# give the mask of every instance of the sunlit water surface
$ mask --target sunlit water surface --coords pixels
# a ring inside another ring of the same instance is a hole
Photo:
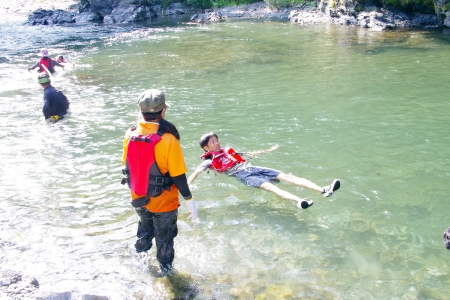
[[[255,299],[284,299],[303,298],[326,299],[445,299],[450,292],[449,253],[442,244],[442,233],[450,224],[448,198],[450,190],[450,140],[449,129],[450,35],[445,32],[373,32],[360,28],[325,26],[303,28],[289,23],[236,21],[207,25],[181,23],[107,27],[97,26],[67,27],[24,27],[17,21],[0,22],[0,133],[1,137],[0,160],[0,239],[2,268],[15,270],[36,276],[41,286],[62,290],[90,291],[117,299]],[[315,192],[281,183],[280,187],[315,202],[307,211],[299,211],[294,204],[261,190],[245,187],[233,178],[204,173],[194,182],[192,189],[199,207],[200,225],[191,224],[184,204],[180,207],[179,234],[175,241],[177,275],[160,277],[154,249],[147,254],[135,254],[134,247],[137,218],[130,204],[127,189],[120,184],[122,140],[125,130],[135,122],[138,111],[136,103],[139,93],[148,88],[164,89],[171,106],[165,118],[177,125],[190,175],[200,161],[201,150],[197,142],[202,133],[215,130],[222,143],[243,152],[279,146],[277,151],[251,159],[253,164],[279,169],[327,186],[334,178],[341,178],[342,187],[333,197],[325,198]],[[42,89],[36,82],[36,73],[27,73],[26,67],[37,61],[40,47],[49,47],[52,56],[65,55],[71,62],[66,69],[55,74],[52,82],[67,95],[71,103],[71,116],[57,123],[47,124],[42,117]]]

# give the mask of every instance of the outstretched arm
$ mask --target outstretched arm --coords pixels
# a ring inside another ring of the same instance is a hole
[[[188,184],[192,184],[190,183],[193,182],[203,170],[202,169],[198,169],[198,167],[188,178]]]
[[[64,65],[63,65],[52,59],[50,62],[50,63],[54,69],[55,66],[58,66],[64,68]]]
[[[206,171],[204,170],[208,169],[211,164],[211,160],[204,160],[196,169],[193,174],[190,175],[188,179],[188,184],[189,184],[195,180],[201,172]]]
[[[39,60],[38,62],[33,65],[34,66],[28,67],[28,71],[32,70],[39,66]]]
[[[265,150],[262,150],[247,152],[242,153],[249,156],[256,156],[260,154],[271,152],[279,148],[279,147],[280,146],[276,145],[270,148]]]

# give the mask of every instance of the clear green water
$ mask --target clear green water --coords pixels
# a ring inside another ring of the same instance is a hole
[[[5,244],[0,258],[4,267],[35,274],[42,286],[52,286],[62,290],[91,290],[120,299],[445,299],[450,291],[449,254],[442,242],[443,231],[450,225],[448,210],[450,151],[449,123],[450,37],[447,32],[372,32],[361,28],[327,26],[301,27],[287,23],[231,21],[217,24],[114,28],[47,28],[43,33],[35,28],[12,28],[1,23],[2,33],[11,32],[22,35],[22,41],[7,39],[1,44],[0,95],[1,158],[0,191],[2,199],[0,240]],[[253,165],[275,168],[327,186],[335,177],[342,181],[341,189],[328,199],[308,190],[281,183],[280,187],[314,202],[314,207],[300,212],[294,204],[261,190],[245,187],[235,179],[204,173],[194,182],[192,189],[199,207],[200,225],[191,225],[184,203],[180,208],[179,234],[175,241],[177,275],[167,278],[159,276],[154,248],[146,256],[134,253],[137,218],[129,203],[127,190],[120,185],[122,137],[126,129],[134,123],[138,112],[136,103],[139,93],[148,88],[164,89],[171,107],[166,116],[181,132],[183,149],[190,174],[200,162],[198,139],[206,131],[216,131],[222,143],[240,151],[260,150],[279,144],[279,150],[251,159]],[[45,124],[41,112],[42,90],[24,69],[37,58],[36,51],[46,43],[54,55],[63,54],[76,65],[55,75],[54,82],[71,100],[71,116],[57,124]]]

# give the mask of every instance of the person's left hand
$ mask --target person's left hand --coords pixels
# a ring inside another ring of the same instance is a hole
[[[194,200],[193,197],[189,200],[185,201],[187,207],[191,214],[187,217],[190,218],[191,218],[192,222],[194,222],[194,223],[198,221],[198,209]]]

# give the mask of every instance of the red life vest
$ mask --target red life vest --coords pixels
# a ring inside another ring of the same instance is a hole
[[[241,163],[246,161],[237,153],[231,148],[227,147],[229,148],[224,148],[217,152],[212,151],[206,153],[201,156],[202,159],[211,159],[212,161],[210,168],[219,173],[223,173],[236,165],[236,164]]]
[[[51,58],[47,57],[42,57],[39,64],[40,68],[40,72],[46,72],[46,67],[49,72],[52,73],[55,71],[51,68],[51,62],[50,64]],[[45,66],[45,68],[44,67],[42,66]]]
[[[163,175],[160,171],[156,163],[154,151],[156,145],[161,139],[162,133],[158,132],[157,134],[145,135],[132,135],[129,140],[126,161],[126,167],[122,171],[127,177],[122,180],[122,184],[128,183],[129,188],[137,195],[142,197],[132,200],[131,203],[134,207],[141,207],[148,204],[150,197],[156,197],[162,194],[163,190],[170,190],[170,187],[173,183],[169,175]]]

